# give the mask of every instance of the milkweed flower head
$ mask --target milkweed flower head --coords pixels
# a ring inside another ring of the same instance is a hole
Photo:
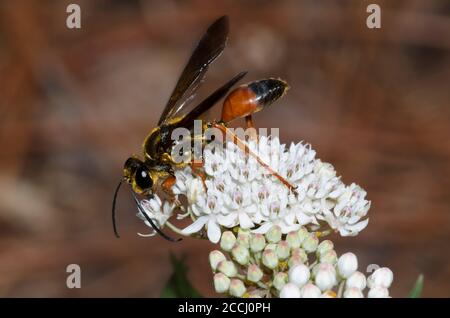
[[[217,147],[216,143],[207,144],[204,149],[201,169],[189,165],[175,171],[176,182],[172,188],[175,199],[164,201],[157,194],[151,199],[141,201],[145,212],[159,228],[167,226],[179,234],[207,239],[218,246],[222,251],[216,250],[209,256],[216,291],[237,297],[362,297],[364,288],[369,287],[368,297],[389,296],[388,290],[393,276],[389,269],[373,273],[367,280],[363,273],[357,271],[358,265],[356,254],[348,253],[338,256],[331,240],[320,240],[328,234],[336,233],[342,236],[356,236],[368,225],[370,202],[366,198],[367,193],[355,183],[345,184],[337,174],[333,166],[316,158],[316,153],[309,144],[302,143],[282,144],[277,137],[260,136],[247,142],[249,150],[292,186],[295,190],[289,188],[277,178],[252,155],[245,153],[232,142],[224,142],[225,146]],[[179,219],[188,219],[193,221],[182,229],[175,228],[169,220],[174,214]]]

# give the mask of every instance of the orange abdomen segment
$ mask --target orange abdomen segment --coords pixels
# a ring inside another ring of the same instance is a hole
[[[287,83],[281,80],[271,78],[249,83],[237,88],[230,93],[224,101],[222,113],[222,122],[228,122],[234,120],[234,119],[243,117],[259,111],[266,106],[269,105],[284,95],[288,88]]]
[[[257,98],[256,94],[247,86],[241,86],[234,90],[229,94],[224,102],[222,112],[222,121],[227,122],[234,120],[234,119],[244,117],[256,111],[258,107]]]

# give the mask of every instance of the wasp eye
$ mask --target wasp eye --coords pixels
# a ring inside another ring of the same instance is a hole
[[[153,181],[149,174],[147,170],[141,167],[136,170],[135,181],[136,179],[136,184],[143,190],[145,190],[151,188],[153,185]]]

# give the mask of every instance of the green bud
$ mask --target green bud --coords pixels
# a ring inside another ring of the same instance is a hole
[[[277,243],[276,251],[277,255],[280,260],[284,260],[289,257],[290,251],[289,244],[285,241],[281,241]]]
[[[256,282],[260,281],[263,276],[263,273],[261,269],[256,265],[253,264],[249,266],[247,270],[247,280],[251,281],[256,283]]]
[[[276,251],[277,245],[275,244],[267,244],[265,248],[264,247],[264,251],[270,250],[275,251]]]
[[[282,233],[281,229],[278,225],[274,225],[265,235],[266,239],[271,243],[276,243],[280,241],[281,239]]]
[[[329,250],[333,250],[334,246],[333,242],[329,240],[324,240],[318,245],[316,253],[319,258],[322,254],[323,254],[329,251]]]
[[[265,250],[262,255],[262,261],[265,266],[270,269],[273,269],[277,267],[278,265],[278,258],[274,250],[272,250],[268,249],[270,250]]]
[[[302,242],[302,244],[304,240],[309,236],[309,232],[307,231],[305,227],[300,228],[297,232],[298,233],[300,242]]]
[[[273,281],[273,285],[276,289],[280,291],[288,281],[288,274],[283,272],[278,272],[274,277]]]
[[[241,280],[237,279],[232,279],[230,283],[230,285],[229,292],[231,296],[238,297],[242,297],[246,290],[244,283]]]
[[[301,245],[300,237],[298,233],[298,231],[293,231],[289,233],[288,233],[286,237],[286,240],[290,247],[290,248],[294,249],[295,248],[299,248]]]
[[[220,272],[229,277],[235,277],[237,274],[237,269],[235,264],[231,261],[223,261],[219,263],[217,268]]]
[[[230,279],[222,273],[218,273],[214,275],[214,287],[216,292],[219,293],[224,293],[228,291],[230,284]]]
[[[245,265],[248,264],[250,256],[247,248],[241,245],[238,245],[234,247],[231,252],[234,259],[238,263],[241,265]]]
[[[297,249],[292,250],[292,254],[293,256],[295,255],[299,257],[302,262],[302,263],[306,263],[308,259],[308,257],[305,251],[301,248],[297,248]]]
[[[253,234],[250,240],[250,247],[251,251],[255,253],[258,252],[262,251],[266,245],[266,241],[264,235],[260,234]]]
[[[212,250],[209,255],[209,259],[210,265],[213,271],[216,271],[218,264],[223,261],[227,259],[226,258],[223,253],[217,250]]]
[[[251,235],[249,231],[250,230],[246,230],[240,229],[239,230],[236,243],[243,246],[248,247],[249,247],[249,244]]]
[[[221,249],[228,252],[229,251],[234,247],[236,240],[236,238],[234,234],[230,231],[225,231],[222,235],[220,243]]]
[[[323,263],[335,264],[337,261],[337,255],[335,250],[330,250],[326,252],[322,254],[321,254],[320,258],[320,262]]]
[[[304,263],[301,257],[302,256],[297,255],[293,255],[289,258],[288,263],[289,268],[292,268],[298,265],[300,265]]]
[[[318,244],[319,241],[316,235],[312,233],[310,233],[304,240],[302,244],[302,246],[306,253],[311,253],[317,250]]]

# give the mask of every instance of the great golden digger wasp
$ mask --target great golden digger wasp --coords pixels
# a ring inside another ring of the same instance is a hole
[[[115,235],[119,238],[115,220],[115,209],[117,194],[123,181],[131,184],[132,194],[139,210],[155,231],[168,240],[175,241],[160,230],[145,212],[136,195],[151,197],[158,186],[170,193],[170,187],[175,183],[174,170],[187,163],[181,164],[175,161],[171,155],[174,144],[171,133],[177,128],[183,127],[191,130],[195,120],[208,110],[225,96],[220,121],[207,122],[205,126],[217,128],[228,137],[246,153],[252,156],[274,176],[291,189],[293,188],[288,182],[274,171],[247,147],[246,143],[228,130],[227,124],[236,118],[245,118],[248,126],[253,126],[251,115],[283,96],[288,89],[288,85],[282,80],[270,78],[253,82],[240,86],[228,94],[229,90],[246,75],[246,71],[239,73],[186,114],[180,114],[186,109],[187,103],[195,93],[209,66],[222,52],[226,45],[229,29],[229,20],[226,15],[216,20],[207,30],[197,45],[181,75],[158,122],[158,126],[152,130],[143,143],[143,159],[133,156],[127,159],[124,165],[123,176],[115,191],[113,200],[112,213],[113,226]]]

